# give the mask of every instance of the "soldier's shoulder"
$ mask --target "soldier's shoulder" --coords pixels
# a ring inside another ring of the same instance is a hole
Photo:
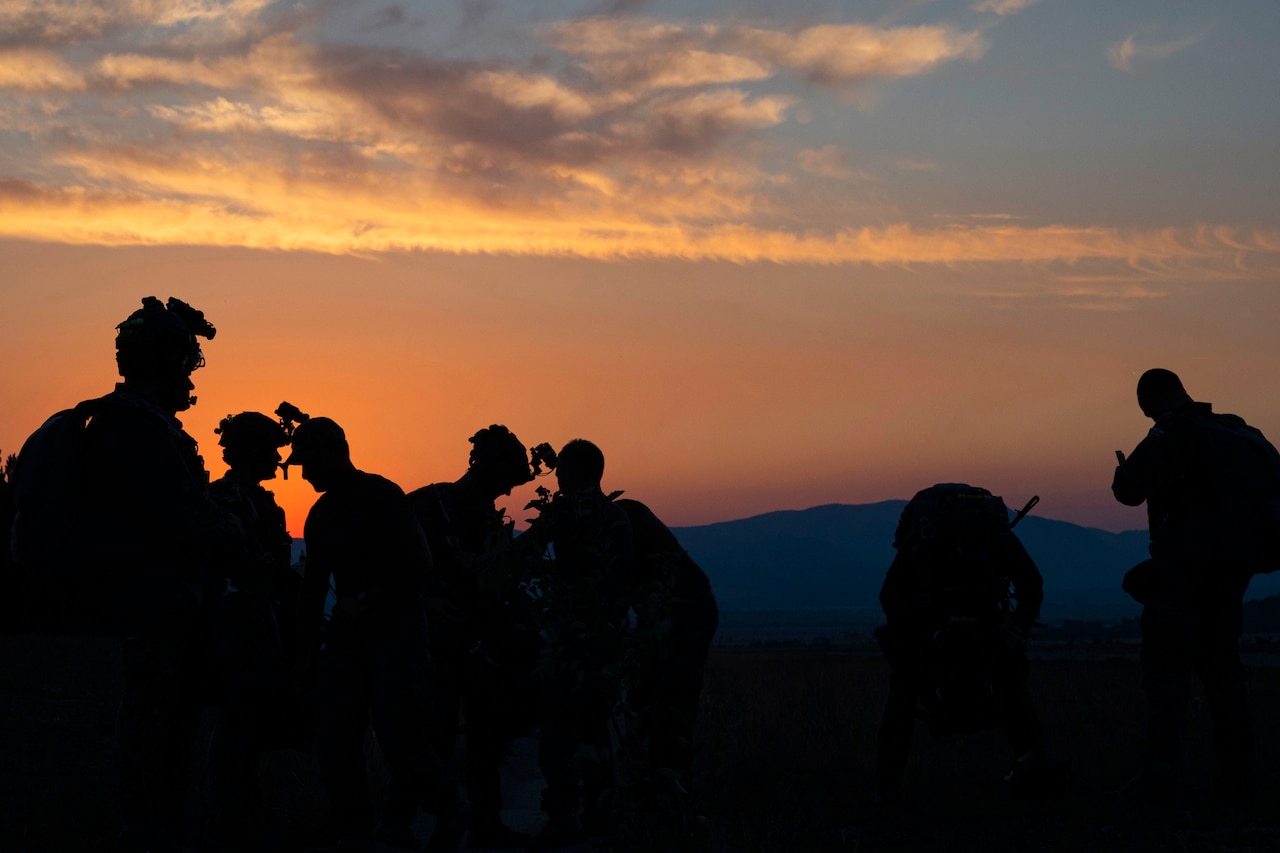
[[[388,478],[378,474],[361,471],[361,487],[366,497],[377,500],[394,500],[398,501],[406,499],[406,494],[402,487]]]
[[[210,494],[216,498],[231,497],[238,497],[240,493],[240,486],[233,478],[228,475],[223,476],[211,481],[209,486]]]
[[[430,484],[408,491],[407,495],[415,504],[426,500],[437,500],[443,497],[447,498],[452,496],[457,490],[456,484],[451,482],[439,482]]]

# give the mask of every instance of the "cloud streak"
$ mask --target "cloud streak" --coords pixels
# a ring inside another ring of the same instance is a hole
[[[1142,65],[1163,61],[1200,41],[1200,35],[1166,42],[1146,44],[1139,43],[1134,36],[1130,35],[1125,39],[1108,47],[1107,54],[1109,64],[1117,70],[1126,73],[1136,73]]]
[[[972,5],[973,11],[981,13],[986,12],[1002,16],[1016,14],[1040,1],[1038,0],[980,0]]]

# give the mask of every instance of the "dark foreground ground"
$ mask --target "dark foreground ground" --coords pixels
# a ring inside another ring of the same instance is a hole
[[[699,810],[707,815],[705,848],[711,851],[1032,851],[1045,850],[1280,851],[1280,657],[1260,645],[1248,656],[1258,749],[1259,792],[1246,803],[1229,803],[1216,796],[1204,703],[1194,698],[1187,732],[1181,801],[1141,808],[1111,794],[1137,767],[1133,740],[1143,714],[1135,647],[1087,645],[1035,649],[1032,683],[1053,756],[1070,762],[1075,779],[1062,801],[1038,805],[1010,802],[999,781],[1011,758],[998,731],[933,742],[920,727],[903,806],[881,814],[872,805],[871,767],[875,730],[887,683],[887,669],[874,653],[825,649],[716,649],[710,661],[703,713],[707,760]],[[0,636],[0,851],[89,851],[113,835],[116,819],[110,744],[118,688],[116,647],[108,640]],[[264,763],[264,785],[294,842],[324,840],[326,808],[312,767],[305,757],[281,752]],[[528,743],[524,743],[511,763],[513,822],[536,820],[537,773]],[[642,850],[647,846],[623,842],[602,849]],[[199,808],[199,790],[192,788],[192,808]]]

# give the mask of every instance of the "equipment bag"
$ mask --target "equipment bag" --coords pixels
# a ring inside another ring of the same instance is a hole
[[[13,477],[14,520],[9,543],[19,579],[25,630],[77,633],[102,633],[110,628],[110,602],[115,593],[107,567],[94,565],[87,543],[82,503],[85,433],[88,420],[111,405],[126,405],[109,396],[81,402],[50,417],[26,440],[19,454]]]
[[[895,533],[894,546],[906,565],[911,566],[918,606],[937,610],[939,616],[947,614],[977,616],[987,613],[992,605],[1002,605],[1009,597],[1009,583],[1002,562],[995,557],[997,539],[1010,533],[1009,513],[1003,499],[982,488],[959,483],[944,483],[919,491],[903,510]]]
[[[1254,573],[1270,573],[1280,569],[1280,454],[1261,432],[1235,415],[1214,413],[1186,415],[1189,423],[1193,425],[1202,448],[1214,505],[1207,522],[1219,534],[1212,558],[1246,562]]]

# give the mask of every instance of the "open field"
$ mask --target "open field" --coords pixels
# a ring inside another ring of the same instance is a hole
[[[933,742],[921,726],[908,774],[908,800],[895,811],[879,813],[872,804],[871,756],[888,672],[877,655],[857,651],[813,648],[714,648],[705,692],[704,729],[707,746],[704,798],[710,829],[706,848],[715,851],[960,851],[1117,850],[1256,851],[1280,849],[1280,732],[1272,722],[1280,716],[1280,659],[1261,644],[1248,646],[1260,776],[1260,793],[1247,804],[1224,803],[1216,794],[1204,702],[1194,699],[1186,739],[1183,801],[1158,808],[1136,808],[1111,794],[1136,767],[1135,735],[1143,715],[1135,645],[1047,645],[1033,652],[1032,684],[1053,757],[1070,761],[1075,780],[1063,801],[1038,805],[1010,802],[999,780],[1010,758],[998,731]],[[0,636],[0,851],[81,851],[112,835],[115,819],[110,743],[118,686],[115,646],[108,640]],[[266,790],[290,825],[293,843],[324,837],[324,805],[307,761],[283,752],[264,765]],[[527,748],[511,765],[513,785],[525,792],[511,801],[526,822],[539,785]]]

